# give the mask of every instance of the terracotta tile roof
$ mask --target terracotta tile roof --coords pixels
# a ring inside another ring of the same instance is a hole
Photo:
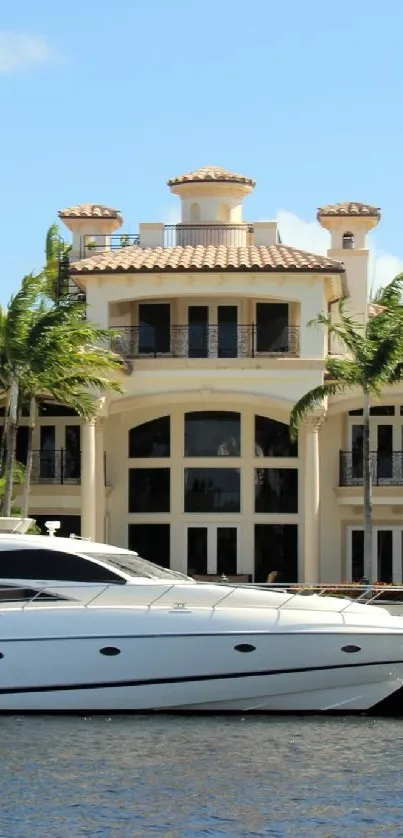
[[[346,202],[330,205],[326,205],[318,209],[317,214],[317,218],[320,219],[321,217],[332,216],[354,217],[361,216],[380,218],[380,209],[374,206],[361,203],[351,202]]]
[[[155,272],[168,271],[172,272],[195,271],[257,271],[344,272],[344,266],[341,262],[282,245],[254,246],[245,247],[211,246],[155,248],[141,248],[136,245],[105,252],[70,264],[70,274],[84,274],[122,272]]]
[[[171,179],[167,181],[168,186],[178,185],[187,183],[202,182],[228,182],[244,184],[254,187],[256,182],[248,177],[234,173],[223,168],[214,166],[210,166],[195,170]]]
[[[121,219],[119,211],[101,204],[82,204],[60,210],[58,214],[60,218],[100,218]]]

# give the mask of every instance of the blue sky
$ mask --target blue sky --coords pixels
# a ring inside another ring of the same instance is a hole
[[[377,256],[374,268],[377,282],[388,280],[403,266],[403,56],[401,45],[403,6],[398,1],[338,0],[337,4],[314,0],[251,0],[204,0],[198,3],[182,0],[113,0],[71,0],[62,6],[51,0],[20,0],[2,7],[0,35],[1,154],[0,159],[1,204],[0,302],[5,302],[24,273],[41,265],[45,231],[61,207],[84,202],[102,202],[121,209],[125,219],[124,230],[136,231],[139,221],[172,220],[177,200],[164,185],[167,178],[204,165],[219,165],[255,177],[258,186],[244,206],[248,220],[279,217],[284,242],[323,251],[327,238],[313,223],[318,205],[351,199],[381,206],[384,218],[370,239]]]

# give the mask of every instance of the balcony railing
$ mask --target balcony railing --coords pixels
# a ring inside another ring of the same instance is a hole
[[[403,486],[403,451],[394,452],[388,455],[374,451],[370,452],[370,458],[372,482],[374,486],[390,485],[399,486]],[[363,486],[363,458],[361,452],[351,452],[340,451],[340,487]]]
[[[224,245],[230,247],[245,247],[253,243],[252,239],[254,230],[253,225],[244,223],[237,224],[187,224],[165,225],[164,232],[164,247],[185,246],[217,246]]]
[[[299,356],[299,327],[286,327],[275,333],[264,327],[254,324],[246,325],[224,324],[210,325],[188,324],[162,327],[158,328],[146,325],[116,329],[117,335],[112,340],[111,345],[113,350],[126,358],[168,357],[179,358],[249,358],[269,356]]]
[[[50,451],[33,451],[33,462],[31,482],[34,484],[79,484],[81,480],[81,457],[80,453],[72,453],[64,449]]]

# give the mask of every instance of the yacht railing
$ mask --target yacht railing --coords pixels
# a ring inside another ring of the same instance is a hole
[[[49,583],[34,589],[31,583],[0,584],[0,610],[9,608],[26,609],[32,607],[88,608],[92,607],[113,608],[141,608],[150,609],[160,607],[185,612],[197,607],[214,609],[228,604],[231,597],[237,592],[242,591],[245,595],[244,601],[238,599],[237,607],[253,607],[253,600],[246,595],[253,589],[268,593],[277,592],[284,595],[280,602],[268,601],[268,606],[281,610],[291,604],[293,600],[302,596],[332,596],[346,601],[344,607],[336,609],[341,613],[354,601],[370,605],[401,605],[403,615],[403,585],[351,585],[347,584],[333,585],[319,584],[314,586],[308,585],[261,583],[233,583],[222,580],[222,592],[218,596],[216,586],[210,591],[210,583],[199,583],[195,585],[181,584],[180,580],[170,583],[157,580],[150,580],[150,584],[139,583],[138,585],[65,583],[53,584]]]

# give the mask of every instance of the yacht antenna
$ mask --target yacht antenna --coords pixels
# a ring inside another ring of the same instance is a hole
[[[54,537],[56,532],[56,531],[60,529],[61,525],[60,521],[45,521],[45,526],[48,531],[48,536],[50,537]]]

